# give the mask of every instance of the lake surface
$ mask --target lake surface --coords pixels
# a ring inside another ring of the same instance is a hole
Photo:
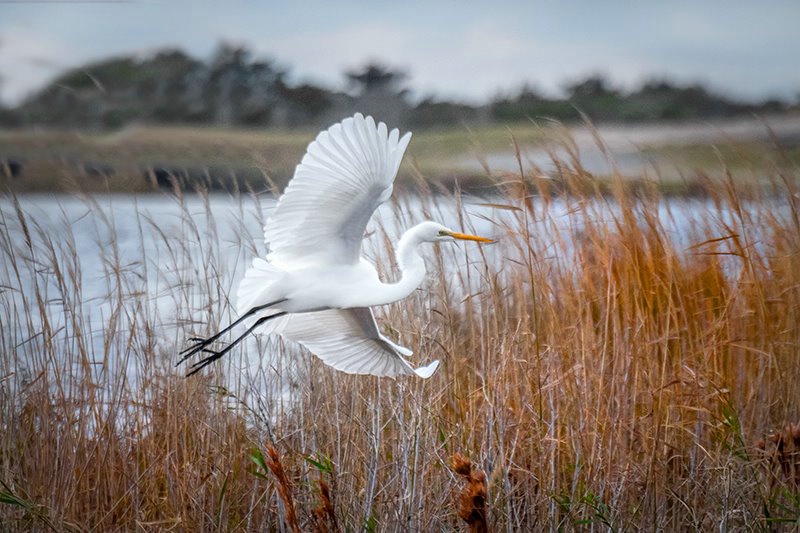
[[[2,384],[13,398],[13,389],[31,382],[44,369],[80,373],[89,368],[98,383],[114,384],[121,375],[134,390],[155,366],[167,373],[181,374],[186,370],[173,368],[188,335],[207,335],[233,320],[232,301],[238,284],[253,257],[267,253],[262,227],[275,202],[271,195],[235,198],[224,195],[175,197],[168,195],[104,195],[85,198],[70,196],[30,195],[19,198],[18,210],[10,198],[0,198],[0,327],[2,354],[0,373],[8,378]],[[363,252],[381,264],[387,279],[395,279],[382,236],[394,243],[404,229],[431,217],[455,229],[496,238],[499,242],[482,248],[472,243],[442,244],[442,267],[475,285],[469,290],[480,291],[486,269],[500,273],[515,261],[524,260],[519,250],[503,244],[508,232],[526,223],[540,261],[558,261],[562,266],[573,260],[570,250],[556,244],[578,239],[589,209],[593,219],[613,216],[617,209],[611,202],[562,199],[546,205],[535,202],[533,216],[495,199],[464,199],[463,208],[452,198],[420,201],[407,197],[394,204],[382,206],[370,224]],[[225,386],[236,392],[248,387],[262,398],[288,402],[299,365],[308,364],[296,347],[288,347],[289,361],[272,360],[278,341],[250,336],[239,351],[231,352]],[[722,219],[730,216],[699,199],[662,202],[656,209],[667,234],[682,248],[696,241],[700,214],[707,219],[709,210]],[[429,269],[434,267],[432,247],[427,247]],[[457,282],[452,290],[465,290]],[[271,379],[281,373],[284,379]]]

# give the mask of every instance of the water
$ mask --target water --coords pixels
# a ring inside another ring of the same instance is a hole
[[[261,227],[275,203],[271,197],[188,196],[181,200],[169,195],[126,196],[110,195],[81,198],[69,196],[31,195],[18,199],[28,233],[9,198],[0,199],[0,317],[2,386],[8,397],[15,397],[14,390],[35,381],[38,372],[58,369],[77,376],[89,371],[111,402],[120,376],[124,376],[129,388],[135,391],[156,366],[163,373],[181,375],[186,369],[173,367],[188,335],[207,335],[234,320],[231,297],[253,257],[267,253]],[[364,250],[366,256],[386,266],[389,255],[380,236],[385,232],[394,243],[404,229],[429,217],[455,229],[496,238],[499,243],[481,248],[471,243],[440,245],[448,275],[434,279],[456,279],[450,293],[481,291],[487,271],[501,273],[514,262],[526,260],[521,251],[502,244],[508,232],[527,223],[538,261],[552,261],[567,269],[574,256],[564,245],[580,237],[587,209],[596,217],[611,219],[618,209],[611,203],[561,199],[546,206],[535,202],[534,216],[496,205],[504,200],[466,200],[462,213],[453,198],[423,201],[406,198],[400,204],[382,206],[370,224]],[[220,383],[240,397],[249,396],[273,413],[280,405],[290,405],[309,358],[295,346],[284,346],[278,340],[250,337],[227,358],[229,371]],[[696,233],[713,207],[707,201],[678,201],[659,204],[657,216],[680,250],[698,240]],[[731,213],[716,211],[719,219],[730,223]],[[386,276],[393,279],[396,273],[386,271]],[[464,278],[474,286],[464,287]]]
[[[9,378],[3,384],[9,397],[36,380],[42,369],[77,376],[84,375],[88,367],[93,381],[103,387],[106,401],[113,401],[113,388],[122,378],[132,390],[140,388],[142,376],[152,376],[154,366],[162,373],[182,375],[187,368],[172,368],[189,335],[206,336],[235,320],[231,298],[253,257],[266,255],[262,225],[276,203],[271,196],[233,198],[225,195],[175,197],[167,195],[128,196],[107,194],[85,199],[71,196],[30,195],[19,198],[20,218],[11,199],[0,199],[0,235],[3,239],[0,258],[0,327],[2,354],[0,373]],[[229,370],[220,384],[240,397],[251,396],[259,403],[289,404],[309,357],[295,346],[282,346],[278,340],[250,337],[226,358]],[[395,239],[400,231],[389,206],[382,207],[368,230],[372,233],[387,231]],[[424,220],[421,204],[412,204],[406,211],[403,227]],[[364,250],[374,260],[387,257],[377,238],[372,238]],[[455,221],[453,202],[435,208],[438,219]],[[477,218],[470,231],[490,231],[486,221]],[[75,354],[88,353],[88,360]]]

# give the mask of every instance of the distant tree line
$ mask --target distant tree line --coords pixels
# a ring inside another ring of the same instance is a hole
[[[208,60],[198,60],[177,49],[163,50],[143,59],[132,56],[116,57],[69,70],[14,108],[0,108],[0,127],[19,127],[38,125],[73,128],[112,129],[132,123],[165,124],[205,124],[251,126],[320,126],[356,111],[374,114],[389,122],[409,127],[432,127],[451,124],[517,120],[546,117],[565,121],[580,120],[582,112],[594,121],[639,121],[665,119],[717,118],[749,113],[772,113],[785,111],[791,107],[789,103],[773,99],[755,103],[736,101],[714,93],[700,85],[681,86],[664,79],[648,81],[636,90],[627,92],[615,88],[602,76],[594,75],[567,85],[564,98],[548,97],[527,85],[513,93],[498,96],[485,105],[477,106],[427,97],[411,103],[405,73],[380,64],[371,64],[345,73],[349,89],[346,93],[311,84],[292,84],[287,81],[287,72],[273,61],[256,58],[244,47],[221,44]]]

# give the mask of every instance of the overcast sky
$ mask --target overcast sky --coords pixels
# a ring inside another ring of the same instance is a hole
[[[235,1],[222,2],[133,0],[128,2],[27,1],[16,2],[0,1],[0,99],[13,104],[51,79],[61,70],[113,55],[148,52],[167,46],[178,47],[199,58],[207,58],[221,40],[248,46],[257,56],[272,58],[290,71],[291,79],[342,88],[344,70],[375,60],[406,70],[417,97],[430,94],[480,103],[500,91],[516,89],[525,82],[556,95],[564,83],[598,71],[624,87],[631,87],[650,76],[667,76],[679,82],[700,81],[725,94],[750,99],[774,96],[794,100],[800,91],[800,0],[744,1],[729,0],[657,2],[613,1],[485,2],[447,1],[309,1],[305,2]]]

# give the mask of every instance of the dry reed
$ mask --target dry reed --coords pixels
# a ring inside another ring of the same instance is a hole
[[[774,169],[771,187],[750,187],[726,174],[700,179],[705,199],[667,202],[653,185],[634,189],[620,179],[601,187],[575,157],[555,161],[554,182],[535,169],[503,177],[495,196],[483,208],[458,195],[399,194],[371,239],[373,257],[386,257],[385,244],[397,238],[397,230],[425,217],[444,218],[467,230],[476,222],[500,241],[493,247],[439,247],[431,251],[426,286],[404,302],[377,310],[386,333],[412,348],[422,361],[441,358],[441,370],[430,380],[386,380],[340,374],[284,345],[253,338],[203,375],[188,380],[173,365],[186,337],[211,333],[231,318],[229,297],[246,262],[260,252],[261,196],[236,192],[228,202],[235,215],[223,224],[215,198],[204,194],[168,198],[173,214],[159,218],[137,207],[127,216],[106,207],[107,198],[83,198],[86,217],[51,214],[59,223],[57,232],[9,197],[0,208],[0,521],[7,530],[116,531],[138,529],[194,531],[251,531],[311,528],[327,515],[329,527],[342,530],[433,531],[459,528],[459,506],[450,496],[459,482],[448,469],[449,458],[459,450],[485,469],[486,520],[499,530],[654,530],[769,529],[800,521],[800,493],[782,452],[759,452],[755,439],[800,417],[800,214],[796,174]],[[249,454],[267,440],[285,451],[266,480],[253,472]],[[330,484],[317,483],[308,457],[330,457]],[[97,254],[88,258],[79,252],[86,239],[97,240]],[[88,277],[102,282],[103,295],[92,294],[83,284]],[[392,279],[393,261],[380,259],[381,270]],[[786,439],[764,445],[771,451]]]

